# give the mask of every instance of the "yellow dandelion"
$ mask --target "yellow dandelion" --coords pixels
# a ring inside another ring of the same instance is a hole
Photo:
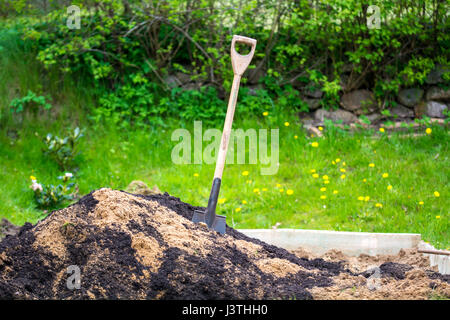
[[[342,168],[339,170],[344,173],[346,172],[346,169]]]
[[[219,204],[221,204],[225,203],[226,199],[227,198],[219,198],[218,201]]]
[[[323,131],[323,127],[320,126],[317,128],[321,131]]]
[[[198,173],[194,173],[193,176],[195,177],[199,177],[199,174]]]
[[[426,134],[431,134],[432,133],[432,129],[431,128],[427,128],[426,130]]]
[[[375,165],[374,163],[370,163],[369,166],[370,167],[372,168],[376,166]]]
[[[344,162],[343,161],[342,166],[346,166],[346,162]]]
[[[242,174],[244,176],[248,176],[249,175],[249,171],[243,171]]]
[[[344,174],[340,176],[341,179],[345,179],[346,177],[346,175]]]
[[[359,196],[358,199],[360,201],[364,201],[364,197],[363,196]]]
[[[254,188],[253,191],[255,193],[259,193],[260,192],[259,188]]]
[[[375,206],[379,208],[382,208],[384,206],[380,203],[376,203]]]
[[[384,131],[386,130],[382,127],[378,130],[382,133],[386,132]]]
[[[367,179],[365,178],[364,177],[363,182],[367,182]]]
[[[311,146],[315,148],[319,146],[318,142],[312,142]]]
[[[437,191],[435,191],[434,194],[435,197],[439,197],[440,195],[441,194]]]
[[[296,135],[295,134],[294,139],[298,139],[298,136]]]
[[[323,182],[324,184],[328,184],[331,182],[328,180],[324,180]]]
[[[320,188],[321,193],[322,192],[325,192],[327,190],[325,189],[327,188],[324,187]]]
[[[315,173],[317,171],[315,169],[311,169],[310,172],[311,173]]]
[[[247,204],[247,201],[246,200],[242,200],[242,204]]]
[[[235,209],[236,214],[237,213],[241,211],[241,208],[239,207]]]
[[[267,111],[266,111],[262,113],[264,117],[265,116],[268,116],[269,112]]]
[[[419,204],[420,205],[424,205],[424,202],[423,201],[419,201],[418,205]]]
[[[262,188],[263,193],[264,192],[268,191],[268,189],[266,188]]]
[[[392,185],[388,185],[387,188],[387,190],[391,190],[393,188]]]
[[[291,189],[288,189],[286,192],[287,195],[291,195],[295,192]]]
[[[338,158],[334,161],[337,163],[338,163],[342,160],[339,158]]]
[[[314,178],[319,178],[319,174],[315,173],[311,176]]]
[[[440,218],[439,214],[437,217],[436,215],[436,219],[440,219]]]
[[[320,195],[320,199],[324,200],[325,198],[326,200],[326,195],[322,195],[321,197]]]
[[[337,163],[333,160],[332,163],[334,165]]]
[[[321,177],[325,180],[328,180],[330,178],[326,175],[324,175]]]
[[[284,189],[282,188],[278,190],[280,191],[278,192],[283,193],[284,191]]]
[[[333,193],[334,194],[338,194],[338,190],[334,190]]]
[[[276,188],[280,188],[281,186],[281,184],[277,183],[276,186]]]
[[[285,122],[284,125],[287,127],[290,125],[289,122]]]
[[[387,173],[383,173],[382,176],[384,178],[386,178],[390,175]]]
[[[30,179],[33,180],[37,180],[35,176],[30,176]]]
[[[370,198],[369,196],[365,196],[364,199],[365,202],[367,202],[371,199]]]

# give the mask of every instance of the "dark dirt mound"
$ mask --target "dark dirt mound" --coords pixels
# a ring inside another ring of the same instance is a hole
[[[16,235],[9,235],[0,242],[0,298],[7,299],[219,299],[308,299],[326,297],[328,292],[341,292],[340,283],[357,282],[364,286],[366,279],[361,273],[355,273],[346,268],[339,262],[327,261],[321,258],[308,259],[300,257],[288,251],[248,237],[228,226],[226,235],[220,235],[190,221],[194,209],[199,209],[166,194],[142,196],[109,189],[101,189],[91,193],[69,207],[52,213],[34,226],[26,223]],[[402,277],[413,281],[408,267],[386,264],[380,266],[385,281],[402,281]],[[78,266],[81,277],[80,289],[68,289],[69,266]],[[448,289],[437,275],[432,285],[424,280],[419,286],[432,290]]]
[[[0,222],[0,239],[1,239],[8,235],[14,235],[18,233],[20,229],[20,227],[16,226],[3,217],[2,220]]]

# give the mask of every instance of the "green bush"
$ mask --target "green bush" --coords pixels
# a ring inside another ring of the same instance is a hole
[[[69,182],[73,176],[71,173],[65,173],[65,175],[57,178],[63,182],[55,186],[51,184],[47,185],[44,185],[38,182],[36,178],[32,176],[31,179],[32,183],[30,187],[34,193],[35,200],[39,208],[44,209],[50,209],[55,208],[65,202],[74,199],[77,192],[76,187],[74,182]]]
[[[81,130],[77,127],[64,138],[60,138],[49,133],[47,135],[43,140],[45,146],[44,153],[57,162],[58,165],[61,170],[66,170],[72,168],[74,164],[75,158],[78,154],[77,148],[80,140],[83,136]]]

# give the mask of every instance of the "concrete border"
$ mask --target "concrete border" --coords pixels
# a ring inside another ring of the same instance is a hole
[[[378,233],[356,232],[349,232],[318,230],[294,229],[237,229],[241,232],[250,237],[255,238],[270,244],[290,250],[301,248],[305,249],[319,255],[323,254],[332,249],[338,250],[349,256],[359,256],[360,254],[375,255],[395,255],[402,249],[410,249],[417,248],[434,250],[434,247],[422,241],[420,234],[404,233]],[[450,274],[450,256],[425,254],[430,257],[430,266],[438,265],[439,272],[443,274]]]

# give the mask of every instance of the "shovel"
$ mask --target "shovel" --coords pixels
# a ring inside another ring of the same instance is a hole
[[[253,58],[257,41],[251,38],[235,35],[232,40],[231,49],[231,59],[234,75],[233,82],[228,105],[222,137],[217,161],[210,195],[206,211],[195,210],[192,220],[195,223],[204,223],[210,228],[224,235],[226,228],[226,217],[215,214],[226,157],[231,130],[241,77]],[[236,42],[243,43],[251,46],[251,51],[246,55],[242,55],[236,52],[235,47]]]

